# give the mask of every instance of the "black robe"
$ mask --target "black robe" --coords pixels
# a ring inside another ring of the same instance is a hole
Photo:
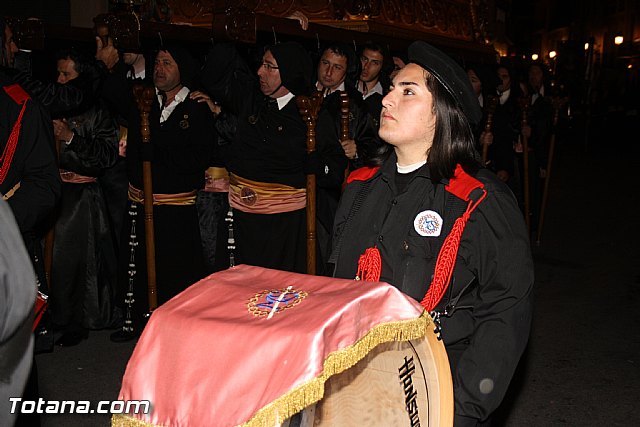
[[[91,329],[100,329],[111,325],[114,318],[114,302],[116,287],[116,256],[109,215],[102,190],[97,182],[83,183],[63,182],[60,213],[56,222],[51,280],[51,311],[54,323],[60,326],[73,325]],[[69,118],[68,122],[75,134],[70,144],[60,144],[60,168],[64,171],[70,171],[87,177],[97,177],[103,174],[104,170],[113,166],[118,156],[118,129],[115,121],[104,106],[99,103],[82,114]]]
[[[336,142],[327,146],[323,141],[317,140],[317,157],[311,162],[306,153],[306,127],[293,98],[281,109],[260,92],[255,74],[251,72],[234,47],[226,44],[218,44],[210,52],[202,77],[203,85],[213,98],[222,103],[222,109],[238,117],[236,137],[228,150],[226,162],[229,172],[254,181],[285,184],[295,188],[304,188],[306,184],[306,170],[312,162],[314,171],[324,171],[327,167],[332,172],[341,173],[344,169],[333,167],[343,161],[344,154],[336,149]],[[242,263],[290,271],[305,272],[305,249],[306,209],[274,214],[257,214],[242,212],[236,209],[234,215],[235,260],[237,264]]]
[[[213,125],[210,111],[206,105],[187,99],[179,104],[165,122],[160,124],[160,104],[154,101],[150,115],[151,140],[150,145],[142,145],[139,115],[131,115],[127,148],[127,170],[130,184],[143,191],[143,159],[151,160],[153,194],[170,194],[190,192],[202,187],[204,172],[208,166],[209,152],[213,138]],[[154,205],[153,216],[155,235],[155,257],[158,303],[162,304],[195,282],[203,278],[206,270],[204,265],[196,204],[180,206],[168,205]],[[125,291],[129,283],[130,262],[135,263],[135,273],[132,280],[138,312],[147,312],[147,271],[144,214],[143,204],[131,202],[121,240],[120,283],[121,291]],[[138,244],[131,251],[130,236],[134,236]]]

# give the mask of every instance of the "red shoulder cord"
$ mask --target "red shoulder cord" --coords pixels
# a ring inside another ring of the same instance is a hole
[[[23,116],[26,109],[27,101],[29,97],[19,85],[15,84],[3,88],[8,95],[18,104],[22,104],[22,108],[9,136],[5,147],[0,158],[0,184],[2,184],[6,178],[13,159],[19,138]]]
[[[428,312],[432,311],[440,301],[445,293],[450,283],[454,268],[462,235],[471,214],[485,198],[487,194],[482,183],[469,175],[458,165],[450,182],[445,188],[450,192],[468,202],[467,208],[461,217],[457,218],[450,233],[446,238],[442,246],[437,259],[434,271],[433,279],[421,304]],[[379,281],[381,272],[381,257],[378,248],[374,246],[366,249],[359,259],[356,280]],[[470,199],[471,192],[478,188],[482,190],[482,195],[475,201]]]

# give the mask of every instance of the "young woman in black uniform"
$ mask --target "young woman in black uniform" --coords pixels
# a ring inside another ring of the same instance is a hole
[[[336,277],[386,281],[422,303],[437,318],[450,361],[454,385],[455,409],[455,426],[488,425],[492,413],[500,404],[526,345],[530,329],[533,268],[529,242],[522,215],[510,189],[492,173],[481,167],[473,142],[472,127],[482,115],[465,72],[448,56],[424,42],[415,42],[409,48],[409,63],[395,77],[390,91],[383,100],[379,136],[388,143],[372,167],[359,169],[350,176],[335,219],[333,260]]]

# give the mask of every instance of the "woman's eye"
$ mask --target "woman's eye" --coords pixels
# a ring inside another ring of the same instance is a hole
[[[403,92],[404,95],[414,95],[414,92],[410,89],[405,89]]]

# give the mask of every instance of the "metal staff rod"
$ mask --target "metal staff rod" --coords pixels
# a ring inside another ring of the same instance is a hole
[[[545,212],[547,204],[549,189],[551,175],[551,171],[555,147],[557,123],[559,118],[559,113],[562,106],[567,100],[566,98],[553,97],[552,101],[554,110],[553,125],[553,131],[550,140],[546,170],[546,176],[544,186],[539,220],[537,232],[536,244],[539,245],[540,243],[544,221]]]
[[[154,230],[153,207],[152,169],[150,160],[143,160],[143,178],[144,208],[145,240],[146,251],[147,279],[148,297],[149,313],[157,308],[156,262],[155,257],[155,237]],[[149,117],[153,100],[155,94],[153,88],[140,85],[134,86],[134,92],[141,119],[141,126],[142,144],[150,144],[151,136]]]
[[[307,234],[306,238],[307,248],[307,274],[316,275],[317,252],[316,249],[316,176],[313,174],[308,174],[306,178],[306,216]],[[307,153],[310,155],[315,152],[316,142],[316,124],[319,111],[323,101],[322,93],[316,91],[311,97],[301,96],[296,96],[296,102],[301,115],[307,126]]]

